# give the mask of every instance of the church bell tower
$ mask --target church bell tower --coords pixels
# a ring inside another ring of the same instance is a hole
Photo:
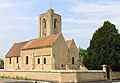
[[[55,11],[52,9],[50,9],[46,12],[48,13],[44,13],[40,15],[39,16],[39,24],[38,22],[39,26],[39,38],[45,37],[48,36],[55,34],[57,34],[61,32],[61,24],[62,26],[61,20],[61,16],[53,12]]]

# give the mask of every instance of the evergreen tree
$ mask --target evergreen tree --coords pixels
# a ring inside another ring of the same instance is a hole
[[[91,65],[89,63],[89,59],[90,57],[88,55],[87,50],[83,49],[84,48],[79,47],[79,57],[82,58],[83,58],[83,64],[89,66],[87,65]]]
[[[83,56],[87,55],[87,50],[83,49],[84,48],[79,47],[78,51],[79,49],[79,57],[85,57]]]
[[[100,69],[102,68],[101,65],[105,64],[112,67],[112,69],[116,71],[120,70],[119,67],[120,69],[120,35],[118,34],[118,30],[117,30],[115,25],[110,23],[111,22],[105,21],[102,27],[97,30],[93,35],[92,40],[90,40],[90,45],[87,50],[88,52],[88,54],[86,58],[85,58],[89,63],[85,65],[86,67],[94,69]]]

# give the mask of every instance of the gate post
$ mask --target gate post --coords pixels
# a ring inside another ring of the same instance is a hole
[[[106,74],[107,70],[107,65],[102,65],[104,73],[105,72]]]
[[[104,74],[104,77],[107,81],[107,65],[102,65]]]
[[[112,81],[112,69],[113,68],[109,67],[110,77],[110,81]]]

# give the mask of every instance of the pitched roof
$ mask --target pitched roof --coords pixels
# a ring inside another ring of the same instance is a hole
[[[20,52],[22,48],[28,41],[24,41],[26,42],[14,43],[14,44],[5,57],[15,57],[20,56]]]
[[[17,43],[14,44],[5,57],[7,58],[10,57],[15,57],[20,56],[20,51],[23,50],[34,49],[42,47],[51,46],[52,44],[58,36],[60,34],[57,34],[53,35],[41,38],[33,39],[28,41]]]
[[[32,49],[35,48],[33,49],[37,48],[49,46],[53,45],[52,44],[55,40],[58,35],[59,34],[54,34],[56,35],[53,35],[41,38],[34,39],[29,42],[28,43],[23,49],[24,50],[28,49]]]
[[[72,43],[72,40],[66,40],[66,43],[69,48]]]

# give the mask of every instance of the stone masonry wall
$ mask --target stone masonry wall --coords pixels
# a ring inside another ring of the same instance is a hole
[[[120,79],[120,72],[114,72],[113,70],[112,75],[112,79]]]
[[[29,70],[25,71],[17,70],[0,70],[0,76],[6,76],[15,77],[17,76],[26,78],[25,77],[32,79],[40,80],[53,81],[58,81],[60,83],[68,82],[72,82],[76,83],[79,82],[92,81],[105,80],[104,73],[102,70],[98,71],[90,71],[92,70],[87,71],[71,70],[45,70],[47,71],[39,70],[41,71],[35,70]]]

